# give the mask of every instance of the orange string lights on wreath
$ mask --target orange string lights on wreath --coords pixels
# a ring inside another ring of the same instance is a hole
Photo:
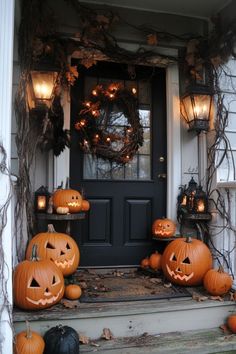
[[[119,164],[124,164],[130,161],[143,143],[143,129],[140,120],[138,107],[137,92],[135,86],[129,90],[118,83],[113,83],[106,87],[100,85],[96,86],[91,92],[90,96],[82,104],[82,108],[79,113],[79,119],[74,126],[78,132],[80,148],[84,151],[92,154],[100,158]]]

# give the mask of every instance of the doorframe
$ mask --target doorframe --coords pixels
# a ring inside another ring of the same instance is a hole
[[[170,64],[166,69],[166,101],[167,123],[167,217],[176,220],[176,204],[179,188],[181,184],[181,131],[180,112],[179,89],[179,72],[177,64]],[[69,175],[70,165],[70,151],[67,147],[61,154],[60,156],[54,158],[54,189],[63,181],[65,186],[66,179]],[[66,92],[62,100],[62,103],[64,111],[64,128],[70,129],[70,104],[68,92]]]

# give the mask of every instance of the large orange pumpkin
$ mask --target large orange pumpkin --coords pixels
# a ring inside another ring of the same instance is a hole
[[[64,292],[64,280],[63,275],[59,268],[50,260],[39,260],[36,255],[36,244],[33,248],[31,260],[26,260],[18,264],[14,270],[13,281],[13,292],[15,304],[20,308],[28,310],[34,310],[47,308],[59,302],[63,296]]]
[[[27,323],[27,330],[21,332],[17,334],[15,338],[14,349],[14,354],[43,354],[45,346],[45,344],[43,339],[36,331],[31,331],[28,321]]]
[[[165,275],[168,280],[176,284],[189,286],[201,284],[204,276],[207,272],[212,266],[212,258],[211,253],[208,247],[201,241],[196,239],[186,238],[179,238],[179,239],[172,241],[166,248],[163,253],[162,258],[162,268]]]
[[[212,269],[207,272],[204,277],[203,282],[204,287],[208,292],[210,294],[216,296],[220,296],[225,294],[231,289],[233,282],[232,278],[226,271],[225,273],[223,267],[219,267],[219,269]]]
[[[59,189],[53,193],[53,206],[55,211],[58,207],[68,207],[70,213],[76,213],[81,211],[82,201],[82,197],[80,193],[76,190],[70,189]]]
[[[154,237],[165,238],[167,238],[172,237],[175,233],[176,229],[176,225],[175,224],[172,220],[167,218],[162,218],[164,219],[158,219],[153,222],[152,227],[152,233]]]
[[[39,258],[43,259],[47,259],[53,261],[57,267],[61,270],[64,276],[67,276],[75,272],[79,264],[80,258],[80,254],[79,249],[76,243],[73,238],[66,234],[56,232],[53,225],[48,225],[48,232],[40,233],[34,236],[30,242],[27,248],[26,255],[26,259],[30,259],[33,245],[35,244],[37,245],[38,253]]]

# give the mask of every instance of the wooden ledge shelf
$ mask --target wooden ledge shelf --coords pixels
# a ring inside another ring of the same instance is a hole
[[[71,233],[71,222],[76,221],[84,220],[86,215],[86,213],[84,212],[80,212],[78,213],[60,214],[54,214],[56,213],[51,214],[43,213],[36,213],[36,217],[39,222],[39,220],[58,221],[62,221],[66,222],[66,233],[70,235]]]
[[[81,212],[79,213],[61,214],[54,214],[40,213],[36,213],[36,218],[40,220],[47,220],[68,221],[84,219],[86,214],[85,212]]]

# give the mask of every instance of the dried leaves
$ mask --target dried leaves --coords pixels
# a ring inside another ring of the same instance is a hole
[[[79,302],[78,300],[68,300],[63,298],[61,301],[61,303],[64,307],[72,309],[77,308],[78,308],[80,303]]]
[[[101,338],[106,340],[110,340],[114,339],[114,337],[110,329],[109,328],[105,328],[104,327],[103,332],[101,336]]]

